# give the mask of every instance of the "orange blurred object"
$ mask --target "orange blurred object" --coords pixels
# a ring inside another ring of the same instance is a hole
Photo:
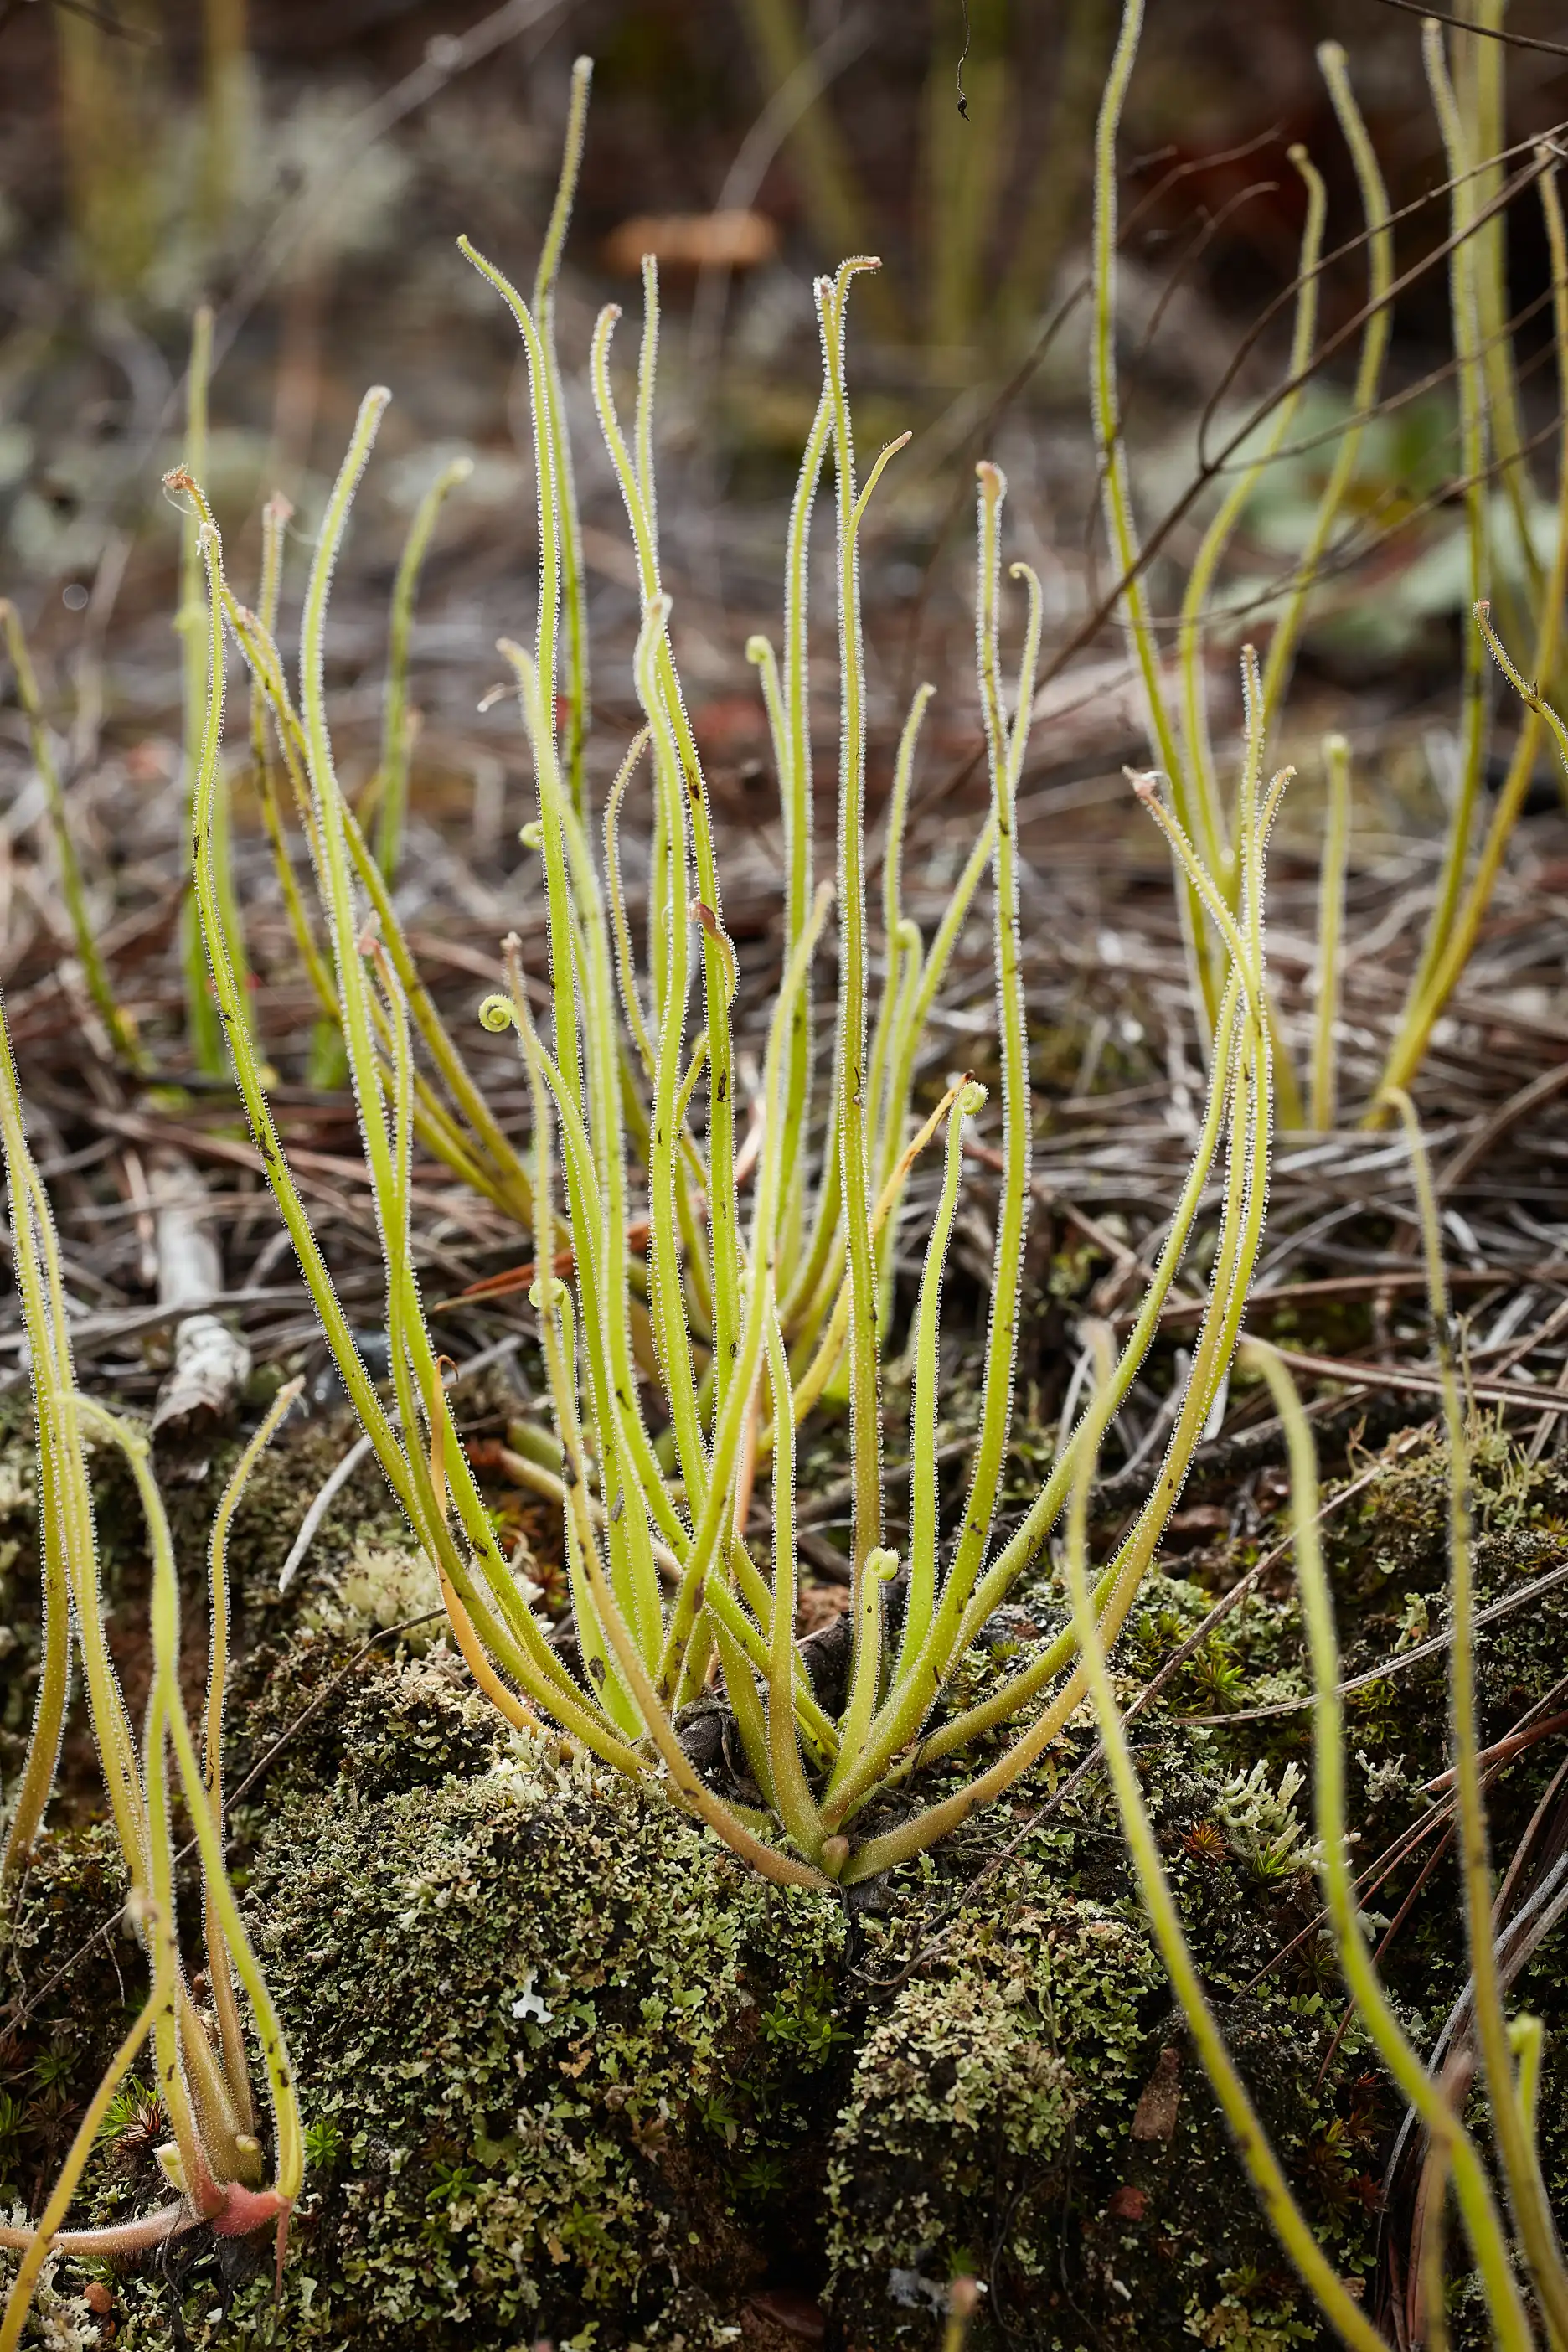
[[[698,707],[691,714],[692,730],[701,751],[720,758],[761,748],[768,743],[769,732],[765,712],[760,701],[749,696],[723,697]]]
[[[652,254],[663,270],[694,273],[709,267],[746,271],[772,258],[779,247],[779,232],[774,222],[752,210],[724,210],[707,213],[630,217],[613,231],[603,244],[605,266],[616,275],[637,276],[644,254]]]

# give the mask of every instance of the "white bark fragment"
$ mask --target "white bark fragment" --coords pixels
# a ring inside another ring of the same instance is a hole
[[[174,1150],[161,1150],[152,1156],[148,1171],[154,1217],[160,1305],[172,1307],[204,1302],[174,1325],[174,1365],[160,1391],[153,1417],[153,1436],[178,1451],[199,1454],[231,1417],[252,1367],[251,1352],[243,1339],[206,1308],[205,1303],[223,1291],[223,1269],[219,1249],[206,1224],[207,1197],[201,1175],[191,1161]]]

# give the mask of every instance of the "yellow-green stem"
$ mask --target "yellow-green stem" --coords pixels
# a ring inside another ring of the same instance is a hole
[[[1537,2152],[1521,2105],[1494,1936],[1492,1883],[1480,1760],[1481,1738],[1475,1674],[1474,1551],[1469,1486],[1469,1452],[1452,1346],[1452,1326],[1438,1205],[1420,1123],[1409,1096],[1396,1089],[1388,1097],[1407,1135],[1421,1231],[1440,1381],[1447,1455],[1451,1586],[1450,1684],[1455,1795],[1462,1891],[1471,1970],[1472,2011],[1494,2134],[1513,2218],[1551,2337],[1568,2345],[1568,2281]]]
[[[1527,707],[1474,872],[1423,996],[1406,1005],[1384,1075],[1384,1087],[1408,1086],[1425,1055],[1434,1026],[1472,954],[1509,843],[1533,777],[1546,706],[1537,687],[1524,687],[1481,614],[1477,619],[1480,634]],[[1558,497],[1552,559],[1540,609],[1533,656],[1534,678],[1548,679],[1558,667],[1563,643],[1563,616],[1568,599],[1568,240],[1558,183],[1552,170],[1542,170],[1539,184],[1551,260],[1561,423],[1558,451]],[[1367,1116],[1372,1124],[1382,1115],[1375,1100]]]
[[[1473,232],[1477,196],[1464,131],[1447,67],[1442,27],[1431,17],[1423,25],[1423,52],[1452,186],[1451,211],[1450,300],[1460,412],[1460,441],[1470,607],[1488,598],[1489,583],[1487,385],[1477,291],[1478,251]],[[1465,632],[1458,782],[1434,904],[1407,1001],[1418,1007],[1450,948],[1468,856],[1486,751],[1489,678],[1484,646],[1474,630]]]
[[[180,637],[183,686],[183,787],[188,825],[194,802],[207,698],[206,656],[199,516],[192,509],[182,522],[181,600],[175,627]],[[187,1037],[196,1072],[208,1078],[225,1076],[227,1066],[221,1025],[207,986],[206,964],[194,898],[188,895],[181,906],[180,941]],[[185,467],[198,481],[205,478],[207,468],[208,409],[214,313],[203,303],[195,314],[186,383]],[[243,980],[244,967],[238,950],[225,816],[218,817],[218,895],[231,958]],[[226,788],[220,780],[219,793],[226,807]]]
[[[407,676],[415,600],[420,573],[442,505],[451,490],[472,475],[472,459],[462,456],[444,467],[426,489],[416,511],[395,575],[389,628],[388,673],[384,716],[375,841],[375,861],[389,887],[395,882],[406,810],[413,729],[407,697]]]
[[[1349,79],[1343,49],[1334,41],[1321,44],[1317,54],[1340,126],[1351,154],[1366,225],[1368,257],[1367,306],[1348,421],[1336,444],[1334,455],[1296,572],[1295,583],[1276,623],[1263,672],[1262,692],[1265,731],[1272,732],[1286,694],[1310,595],[1355,473],[1367,425],[1374,414],[1392,325],[1389,299],[1394,276],[1394,242],[1386,187]]]
[[[111,1046],[136,1073],[144,1075],[152,1066],[129,1018],[119,1004],[94,932],[80,867],[69,825],[62,785],[28,649],[16,609],[9,599],[0,600],[0,621],[16,678],[17,696],[27,721],[33,761],[44,790],[59,866],[60,886],[76,955],[92,1002],[107,1031]]]
[[[1485,2283],[1489,2316],[1504,2352],[1526,2352],[1531,2340],[1491,2185],[1475,2144],[1398,2023],[1366,1944],[1351,1854],[1344,1786],[1344,1732],[1340,1657],[1330,1584],[1321,1549],[1316,1457],[1310,1429],[1290,1375],[1274,1350],[1262,1342],[1243,1341],[1242,1361],[1264,1376],[1285,1429],[1291,1472],[1291,1523],[1296,1570],[1314,1676],[1313,1772],[1319,1867],[1340,1965],[1360,2017],[1403,2096],[1413,2106],[1452,2171],[1473,2252]]]
[[[1323,750],[1327,783],[1327,814],[1320,869],[1318,912],[1317,1001],[1311,1074],[1310,1124],[1319,1133],[1334,1129],[1338,1118],[1337,1054],[1336,1027],[1340,1010],[1345,882],[1351,807],[1349,744],[1343,736],[1332,733],[1324,740]]]
[[[584,814],[584,746],[588,724],[589,686],[585,574],[564,400],[554,330],[555,286],[581,167],[593,66],[590,58],[579,57],[574,63],[562,163],[553,205],[535,277],[532,306],[543,354],[548,396],[545,416],[560,530],[561,593],[565,613],[567,645],[565,765],[573,803],[580,817]],[[537,656],[553,729],[557,675],[555,642],[556,608],[542,604]]]
[[[1105,1419],[1100,1412],[1079,1456],[1068,1512],[1067,1570],[1077,1637],[1109,1773],[1147,1913],[1169,1977],[1247,2174],[1280,2243],[1342,2340],[1357,2352],[1385,2352],[1383,2337],[1331,2265],[1291,2190],[1218,2027],[1185,1937],[1146,1806],[1111,1679],[1106,1649],[1089,1595],[1087,1570],[1089,1497]]]

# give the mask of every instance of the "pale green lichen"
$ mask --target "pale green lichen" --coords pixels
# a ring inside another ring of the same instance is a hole
[[[967,1919],[936,1970],[904,1986],[859,2045],[849,2095],[837,2126],[828,2179],[829,2247],[836,2304],[856,2317],[886,2302],[904,2317],[939,2309],[947,2279],[964,2267],[984,2274],[1004,2228],[1011,2268],[1033,2283],[1046,2273],[1071,2128],[1105,2129],[1100,2101],[1131,2085],[1143,2038],[1138,2006],[1158,1985],[1159,1969],[1141,1927],[1041,1883],[994,1923]]]
[[[1312,1870],[1316,1851],[1294,1802],[1303,1789],[1305,1776],[1297,1763],[1286,1763],[1276,1788],[1272,1781],[1268,1762],[1262,1759],[1248,1770],[1238,1769],[1227,1777],[1215,1801],[1214,1814],[1233,1849],[1262,1880],[1278,1881]]]
[[[24,2352],[85,2352],[102,2342],[102,2332],[82,2294],[60,2285],[61,2263],[49,2261],[41,2273],[21,2338]],[[25,2207],[16,2204],[4,2217],[14,2226],[26,2226],[28,2218]]]
[[[429,1560],[413,1549],[360,1537],[329,1586],[304,1612],[301,1622],[358,1643],[373,1633],[407,1625],[407,1645],[415,1650],[426,1648],[437,1631],[431,1620],[444,1615],[438,1580]]]

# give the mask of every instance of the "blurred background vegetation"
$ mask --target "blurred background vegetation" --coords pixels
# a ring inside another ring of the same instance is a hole
[[[365,383],[388,381],[396,401],[356,541],[368,582],[384,588],[408,515],[437,467],[458,451],[476,463],[435,555],[431,583],[513,626],[531,562],[531,496],[510,329],[451,249],[461,230],[527,283],[547,212],[573,57],[595,58],[595,97],[561,316],[566,367],[578,380],[597,303],[637,300],[637,254],[660,252],[666,311],[663,419],[672,585],[723,643],[770,592],[774,528],[809,416],[816,371],[810,274],[852,249],[878,251],[886,268],[859,298],[856,369],[867,441],[913,425],[868,559],[872,600],[909,607],[904,670],[921,634],[959,619],[941,570],[969,464],[984,442],[1012,467],[1061,623],[1093,607],[1095,489],[1084,384],[1082,277],[1092,119],[1115,21],[1105,0],[10,0],[0,14],[0,564],[51,671],[118,644],[106,722],[134,738],[171,707],[176,523],[156,485],[185,448],[184,373],[196,305],[216,312],[209,477],[239,570],[255,562],[260,500],[276,486],[296,500],[302,535]],[[1130,437],[1149,485],[1169,490],[1191,465],[1193,423],[1252,321],[1291,280],[1304,198],[1286,150],[1304,142],[1330,184],[1330,247],[1360,232],[1353,183],[1313,55],[1321,38],[1342,39],[1402,222],[1401,266],[1442,244],[1441,152],[1420,77],[1417,17],[1381,0],[1152,0],[1123,142],[1121,320]],[[1452,397],[1444,384],[1368,438],[1356,495],[1380,523],[1384,593],[1338,645],[1358,672],[1427,647],[1449,662],[1464,581],[1444,551],[1458,525],[1437,508],[1388,553],[1387,519],[1454,472]],[[1509,50],[1509,138],[1531,140],[1568,118],[1568,70],[1554,0],[1512,0],[1509,29],[1548,45]],[[1523,202],[1510,215],[1511,289],[1532,424],[1552,412],[1538,208]],[[1401,295],[1389,385],[1408,387],[1448,360],[1447,286],[1439,263]],[[1290,554],[1323,455],[1275,474],[1253,534],[1259,575]],[[626,560],[584,405],[589,559],[605,593],[630,597]],[[1352,319],[1365,293],[1363,256],[1352,250],[1326,273],[1321,335]],[[1227,397],[1248,401],[1279,376],[1288,304],[1250,348]],[[1319,394],[1315,426],[1332,424],[1353,336]],[[1310,648],[1335,655],[1332,596],[1326,596]],[[101,712],[78,698],[78,769]],[[367,607],[363,663],[382,641]]]

